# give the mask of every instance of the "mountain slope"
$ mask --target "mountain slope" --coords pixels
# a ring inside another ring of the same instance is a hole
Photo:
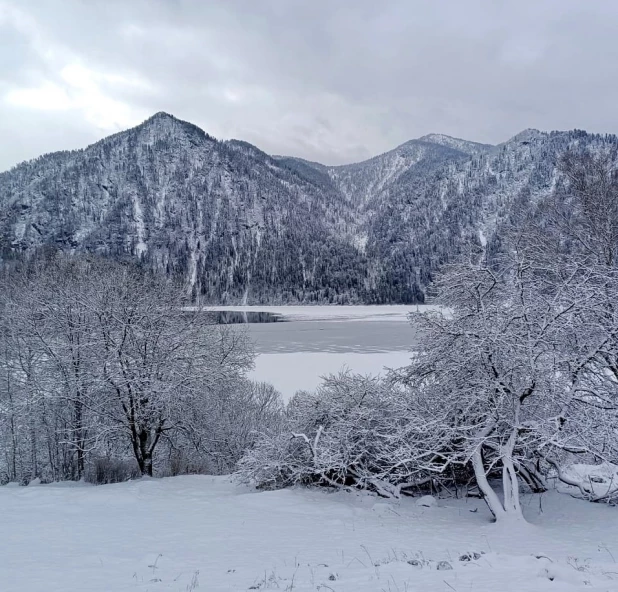
[[[401,176],[413,172],[424,174],[451,161],[467,158],[467,154],[459,150],[440,144],[418,140],[411,140],[388,152],[360,163],[327,168],[328,174],[347,199],[366,206],[381,192],[390,185],[397,183]]]
[[[527,130],[501,145],[481,151],[467,158],[451,162],[435,171],[428,177],[406,174],[384,192],[368,225],[367,257],[370,262],[379,261],[382,269],[387,271],[381,275],[387,291],[394,297],[393,287],[414,282],[425,287],[431,282],[433,273],[444,263],[478,250],[489,242],[489,249],[498,249],[502,228],[516,205],[551,195],[560,179],[556,166],[557,159],[565,150],[576,146],[594,151],[618,145],[617,136],[601,136],[578,131],[544,133],[533,130]]]
[[[339,236],[346,226],[347,208],[337,191],[328,191],[305,179],[249,144],[235,141],[220,143],[195,127],[165,114],[157,114],[140,126],[104,140],[84,150],[45,156],[0,175],[0,235],[5,254],[11,250],[30,250],[49,243],[63,248],[89,250],[117,257],[133,256],[154,267],[186,278],[206,300],[324,300],[332,292],[359,301],[364,257]]]
[[[391,151],[361,163],[332,167],[284,156],[272,157],[244,141],[217,141],[194,125],[160,112],[137,127],[114,135],[83,150],[45,155],[0,174],[0,257],[10,258],[51,245],[63,249],[95,252],[117,258],[134,258],[154,269],[185,279],[196,297],[208,302],[421,302],[432,275],[443,263],[482,244],[499,242],[499,227],[516,201],[550,193],[557,182],[556,157],[573,144],[596,149],[617,143],[616,137],[592,135],[580,131],[543,133],[530,129],[495,147],[435,134],[407,142]]]

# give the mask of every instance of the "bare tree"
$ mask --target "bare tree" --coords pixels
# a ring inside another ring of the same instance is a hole
[[[126,461],[128,451],[142,474],[152,475],[156,451],[163,439],[170,449],[179,447],[191,431],[222,433],[220,422],[229,421],[228,431],[243,432],[242,394],[252,390],[244,375],[254,359],[244,330],[212,324],[212,317],[201,310],[184,308],[186,289],[138,269],[95,258],[82,258],[59,255],[36,261],[9,278],[0,302],[0,438],[5,454],[1,468],[9,480],[84,478],[89,459],[112,468],[116,475],[133,473]],[[238,418],[220,413],[216,419],[198,427],[196,417],[206,420],[205,410],[218,407],[225,393],[232,393]],[[257,408],[259,396],[244,397]],[[244,446],[250,438],[246,434],[235,443]],[[209,455],[205,445],[195,455]],[[265,395],[262,402],[268,408],[270,398]],[[113,469],[113,457],[121,463]]]
[[[92,308],[97,319],[96,332],[102,345],[100,360],[105,388],[105,410],[114,425],[127,436],[142,474],[153,475],[154,451],[164,435],[180,430],[193,413],[215,393],[238,380],[251,365],[253,358],[245,336],[235,329],[214,324],[202,309],[183,309],[185,289],[129,268],[115,267],[102,276]]]
[[[261,435],[276,430],[282,419],[284,407],[280,394],[269,383],[258,383],[246,380],[232,382],[227,388],[220,389],[194,410],[184,421],[182,431],[175,440],[176,453],[183,457],[184,462],[194,465],[205,459],[209,462],[207,469],[212,473],[223,474],[233,472],[238,462],[248,450],[252,448]],[[180,454],[177,447],[182,447],[184,454]]]
[[[618,156],[615,147],[609,151],[593,152],[574,149],[567,151],[559,161],[559,169],[566,179],[567,185],[556,193],[551,214],[550,220],[559,230],[562,237],[573,241],[575,250],[593,258],[596,262],[604,266],[615,267],[618,263],[618,171],[616,164]]]

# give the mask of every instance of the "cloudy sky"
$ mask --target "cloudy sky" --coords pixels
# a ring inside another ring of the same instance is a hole
[[[618,0],[0,0],[0,170],[45,152],[81,147],[112,133],[137,124],[155,112],[163,110],[194,123],[218,138],[237,138],[249,141],[270,153],[291,154],[331,164],[361,160],[431,131],[495,144],[530,126],[545,130],[578,128],[601,132],[618,133]]]

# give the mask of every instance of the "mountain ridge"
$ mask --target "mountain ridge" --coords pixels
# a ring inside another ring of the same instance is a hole
[[[116,132],[83,147],[69,150],[61,150],[44,153],[36,157],[19,162],[4,171],[0,171],[0,175],[30,162],[52,155],[81,152],[86,150],[100,143],[109,141],[120,135],[127,133],[160,120],[168,120],[194,129],[208,137],[219,142],[237,142],[249,144],[260,151],[259,147],[237,138],[219,139],[198,126],[186,120],[181,119],[165,111],[158,111],[140,123],[127,129]],[[430,143],[440,144],[439,138],[443,138],[447,141],[459,142],[484,147],[493,147],[493,145],[480,143],[450,136],[446,134],[436,133],[432,133],[406,141],[392,149],[372,156],[362,161],[357,161],[345,164],[335,165],[329,165],[291,155],[269,154],[273,159],[295,159],[314,166],[329,168],[338,168],[361,164],[368,161],[398,149],[410,143],[424,141]],[[531,131],[527,129],[519,133]]]
[[[160,111],[137,126],[111,136],[82,149],[47,154],[0,173],[0,257],[6,260],[52,246],[63,250],[95,252],[115,258],[134,259],[151,268],[186,281],[195,299],[207,302],[267,303],[284,302],[421,302],[438,267],[474,247],[497,248],[500,230],[518,200],[549,194],[561,180],[555,168],[556,156],[572,145],[599,150],[618,143],[615,137],[581,132],[542,132],[526,129],[500,145],[492,146],[433,133],[404,143],[394,149],[356,164],[329,166],[289,156],[272,156],[243,140],[218,140],[191,123]]]

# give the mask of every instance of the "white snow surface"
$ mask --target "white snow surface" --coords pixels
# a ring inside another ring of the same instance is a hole
[[[618,591],[618,513],[615,508],[581,501],[553,492],[523,497],[524,512],[532,524],[491,525],[487,509],[481,500],[441,499],[435,507],[421,507],[408,497],[395,504],[367,494],[298,489],[259,493],[232,483],[225,477],[187,476],[162,479],[147,479],[107,486],[36,485],[0,487],[0,591],[5,592],[201,592],[272,590],[300,592],[418,592],[447,591],[464,592]]]
[[[606,462],[594,465],[577,463],[569,466],[564,470],[565,475],[575,481],[579,481],[587,486],[594,496],[601,497],[608,495],[611,492],[615,492],[618,486],[618,465]],[[564,489],[571,490],[562,484],[559,485]],[[570,488],[573,490],[577,488]]]
[[[136,227],[137,243],[135,247],[135,254],[139,257],[148,251],[148,247],[145,241],[146,232],[143,211],[138,194],[133,194],[132,198],[135,222]]]
[[[336,374],[345,369],[357,374],[376,376],[383,375],[390,369],[395,369],[408,365],[412,354],[405,351],[394,351],[390,352],[367,353],[347,352],[343,353],[319,352],[263,353],[256,358],[255,366],[250,375],[253,380],[271,383],[279,391],[286,402],[299,390],[312,391],[316,389],[322,381],[322,377],[331,374]]]

